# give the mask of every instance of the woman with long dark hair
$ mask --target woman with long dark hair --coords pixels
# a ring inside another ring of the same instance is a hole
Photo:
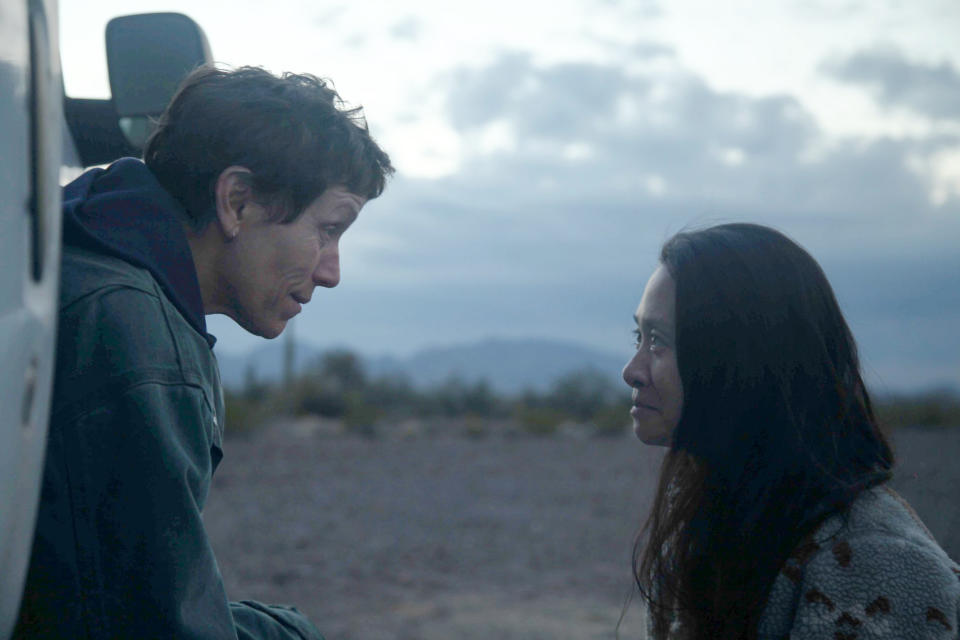
[[[633,392],[632,416],[636,435],[647,444],[668,446],[652,510],[634,549],[634,576],[648,609],[648,630],[655,639],[776,639],[959,638],[960,568],[944,553],[906,502],[885,486],[895,459],[874,415],[861,375],[855,342],[822,269],[806,251],[778,231],[754,224],[728,224],[677,234],[666,242],[637,310],[637,351],[622,373]]]

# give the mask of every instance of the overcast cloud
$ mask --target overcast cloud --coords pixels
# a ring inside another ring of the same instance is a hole
[[[960,74],[948,60],[935,64],[914,63],[895,47],[881,47],[856,53],[844,59],[827,61],[823,66],[824,71],[841,80],[867,86],[885,106],[904,107],[938,119],[957,120],[960,109]]]
[[[332,78],[348,102],[365,105],[373,132],[395,159],[399,171],[382,198],[370,203],[342,244],[342,286],[318,293],[296,323],[297,336],[320,345],[346,345],[364,352],[404,354],[424,346],[475,341],[488,336],[559,338],[627,354],[630,348],[631,317],[663,239],[686,226],[745,219],[776,226],[798,240],[823,264],[859,340],[870,380],[888,389],[914,389],[943,382],[960,386],[960,50],[960,7],[955,0],[757,3],[750,0],[672,0],[668,3],[577,0],[549,3],[496,0],[457,3],[411,0],[397,5],[361,0],[321,9],[305,0],[277,0],[268,13],[251,0],[242,0],[229,12],[202,0],[104,0],[96,5],[62,0],[63,23],[94,52],[102,51],[102,25],[113,15],[162,9],[186,11],[204,27],[217,58],[231,64],[261,64],[276,71],[307,71]],[[65,45],[65,80],[72,95],[99,95],[71,90],[79,76],[106,66]],[[223,351],[241,351],[259,344],[225,319],[210,322]]]
[[[524,53],[510,51],[488,65],[457,68],[436,81],[446,100],[445,117],[466,142],[459,171],[439,179],[396,178],[383,201],[374,203],[344,254],[344,287],[321,297],[330,305],[319,311],[333,344],[340,335],[364,335],[373,343],[402,353],[431,342],[452,343],[488,336],[543,336],[581,342],[626,354],[629,345],[630,317],[663,239],[686,225],[748,219],[779,227],[803,243],[826,267],[861,345],[870,380],[888,390],[958,382],[960,305],[958,242],[960,238],[960,200],[953,196],[938,204],[931,201],[929,178],[911,169],[911,158],[958,146],[951,136],[829,141],[797,98],[786,95],[756,97],[711,89],[704,79],[680,68],[629,74],[615,66],[589,63],[537,65]]]

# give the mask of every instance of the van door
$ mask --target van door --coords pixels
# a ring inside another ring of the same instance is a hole
[[[56,5],[52,0],[18,0],[0,3],[0,157],[4,158],[0,181],[0,401],[0,577],[0,639],[8,636],[15,622],[30,551],[41,480],[51,392],[59,270],[60,221],[60,194],[59,183],[62,125],[62,87],[59,64]]]

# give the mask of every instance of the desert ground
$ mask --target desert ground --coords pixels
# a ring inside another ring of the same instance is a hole
[[[630,559],[633,540],[652,496],[661,454],[629,437],[590,438],[573,427],[549,438],[449,425],[430,430],[406,429],[372,438],[341,433],[335,424],[306,420],[279,420],[273,425],[242,437],[229,437],[204,515],[230,597],[293,605],[310,616],[329,640],[465,640],[494,638],[508,640],[613,638],[626,599],[632,592]],[[892,434],[900,461],[894,487],[912,503],[943,547],[956,559],[960,556],[960,429],[910,428]],[[642,638],[642,608],[634,598],[620,624],[620,638]]]

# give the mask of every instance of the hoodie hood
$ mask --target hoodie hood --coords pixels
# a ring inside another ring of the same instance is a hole
[[[122,158],[108,167],[89,170],[63,189],[63,243],[114,256],[149,271],[169,298],[192,326],[205,337],[212,348],[216,338],[207,333],[201,293],[191,250],[181,220],[188,219],[181,204],[162,187],[143,162],[134,158]]]

